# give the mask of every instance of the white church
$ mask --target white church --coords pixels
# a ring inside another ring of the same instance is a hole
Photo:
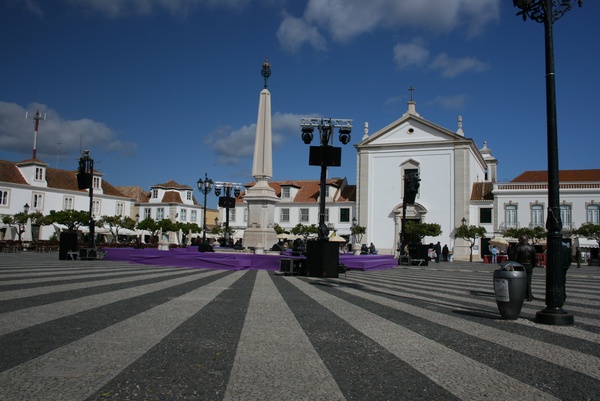
[[[468,254],[468,244],[454,238],[455,228],[462,224],[465,218],[468,225],[479,225],[470,216],[470,201],[474,183],[488,182],[493,183],[496,179],[497,160],[488,153],[479,150],[473,140],[464,136],[460,116],[458,122],[458,130],[454,132],[422,118],[416,110],[416,102],[411,100],[406,113],[399,119],[369,136],[367,126],[362,141],[355,145],[357,152],[357,210],[359,225],[367,227],[367,240],[376,244],[381,253],[394,253],[398,247],[401,232],[403,208],[404,179],[405,173],[418,172],[421,184],[414,204],[407,207],[406,219],[427,223],[438,223],[442,229],[442,237],[424,238],[424,243],[440,241],[442,245],[447,244],[457,257]]]

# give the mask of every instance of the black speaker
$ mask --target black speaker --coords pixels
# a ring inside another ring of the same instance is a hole
[[[286,250],[278,243],[277,243],[272,246],[271,251],[275,251],[282,252]]]
[[[309,156],[309,165],[316,166],[333,166],[337,167],[341,166],[341,147],[325,146],[311,146]]]
[[[77,175],[78,189],[87,189],[92,187],[92,174],[90,173],[78,173]]]
[[[228,208],[234,208],[235,206],[235,198],[233,197],[221,196],[223,197],[219,197],[219,207]]]
[[[338,243],[324,240],[319,240],[315,241],[307,241],[307,249],[305,271],[307,276],[329,278],[339,278],[339,248]]]
[[[67,258],[68,252],[77,252],[78,244],[78,237],[76,232],[61,232],[59,238],[59,260],[66,260]]]

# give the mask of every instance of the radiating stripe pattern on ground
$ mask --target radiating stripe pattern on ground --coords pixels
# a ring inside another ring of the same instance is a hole
[[[436,269],[398,268],[373,272],[351,272],[336,279],[282,276],[268,271],[228,271],[135,265],[102,261],[59,261],[56,254],[0,254],[0,400],[358,400],[373,399],[414,400],[600,400],[600,272],[595,268],[570,270],[565,308],[575,315],[576,325],[568,327],[538,325],[531,320],[544,306],[540,299],[524,305],[520,319],[511,322],[500,319],[494,295],[491,271],[461,270],[454,265]],[[536,270],[532,289],[536,298],[544,297],[544,276]]]

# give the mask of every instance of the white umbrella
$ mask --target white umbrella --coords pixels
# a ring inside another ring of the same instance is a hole
[[[330,243],[331,242],[346,242],[346,239],[338,235],[335,235],[329,238]]]
[[[506,239],[502,238],[494,238],[490,240],[489,243],[491,246],[504,247],[508,247],[509,243]]]

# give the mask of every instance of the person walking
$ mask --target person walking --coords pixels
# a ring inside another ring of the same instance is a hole
[[[440,259],[442,251],[440,242],[438,241],[436,245],[434,246],[435,256],[435,262],[438,263],[440,262]]]
[[[533,268],[535,268],[537,263],[537,255],[534,247],[528,243],[528,238],[525,234],[519,238],[517,246],[512,247],[512,251],[509,255],[510,259],[519,263],[524,267],[527,275],[527,282],[525,298],[528,302],[534,299],[531,288]]]
[[[445,244],[442,250],[443,259],[442,260],[447,262],[448,260],[449,253],[449,249],[447,245],[448,244]]]
[[[577,266],[575,267],[580,268],[581,266],[581,251],[579,247],[579,246],[576,247],[575,256]]]

